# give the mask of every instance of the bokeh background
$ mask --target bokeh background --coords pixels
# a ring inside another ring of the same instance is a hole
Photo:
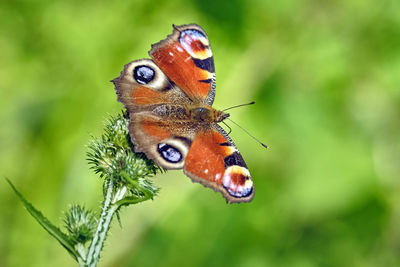
[[[90,137],[101,135],[105,119],[120,112],[122,105],[117,102],[111,79],[117,77],[125,64],[132,60],[146,57],[151,44],[163,39],[172,32],[172,24],[199,23],[208,34],[214,54],[217,78],[216,107],[220,109],[255,100],[257,105],[231,110],[233,119],[271,147],[266,150],[235,126],[231,135],[246,160],[255,184],[256,194],[253,202],[237,205],[227,205],[221,195],[192,182],[178,170],[153,178],[162,191],[155,200],[122,210],[121,216],[122,229],[115,221],[102,256],[101,266],[400,266],[400,2],[396,0],[276,1],[251,0],[87,1],[16,1],[0,2],[0,176],[10,178],[25,196],[58,225],[62,224],[63,211],[72,203],[81,203],[97,211],[101,200],[101,180],[89,170],[85,155]],[[30,217],[4,180],[0,184],[0,266],[75,266],[73,259]]]

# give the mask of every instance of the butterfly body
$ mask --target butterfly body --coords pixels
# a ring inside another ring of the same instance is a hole
[[[223,121],[225,118],[229,117],[229,114],[223,112],[215,109],[209,106],[199,105],[184,105],[166,104],[164,105],[160,105],[154,108],[153,111],[154,113],[167,119],[185,122],[196,122],[199,124],[203,123],[207,124],[215,122],[216,123]]]
[[[153,46],[149,53],[152,59],[144,59],[133,61],[127,64],[119,77],[113,80],[119,101],[123,103],[129,113],[130,118],[129,131],[136,152],[143,152],[161,166],[167,169],[184,169],[184,173],[193,180],[222,193],[228,202],[250,202],[254,195],[253,183],[246,165],[239,152],[233,142],[221,127],[217,125],[230,115],[212,107],[215,95],[215,80],[214,65],[211,50],[207,36],[200,26],[191,23],[191,25],[175,26],[173,33],[163,40]]]

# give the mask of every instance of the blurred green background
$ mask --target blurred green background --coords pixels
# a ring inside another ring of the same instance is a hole
[[[249,0],[87,1],[15,1],[0,2],[0,175],[11,179],[25,196],[57,224],[62,224],[62,212],[71,203],[85,203],[88,208],[97,209],[101,200],[101,180],[88,169],[85,155],[91,135],[100,136],[106,118],[122,109],[110,80],[118,76],[124,65],[132,60],[147,57],[150,46],[172,32],[172,24],[199,23],[207,32],[214,54],[217,78],[216,109],[256,100],[255,106],[231,110],[232,118],[271,147],[266,150],[235,126],[231,135],[246,161],[254,180],[256,193],[253,202],[237,205],[226,205],[221,195],[192,182],[178,170],[153,178],[162,189],[156,200],[122,210],[122,229],[114,222],[99,266],[400,266],[400,2],[396,0],[278,1]],[[5,181],[0,181],[0,266],[75,266],[73,259],[30,217]]]

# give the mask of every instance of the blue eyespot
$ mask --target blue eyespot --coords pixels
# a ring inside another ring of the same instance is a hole
[[[151,68],[147,66],[143,65],[141,65],[134,68],[133,74],[136,81],[137,82],[144,85],[147,84],[153,80],[155,76],[155,71]]]
[[[158,143],[158,151],[161,156],[167,161],[171,163],[177,163],[181,161],[182,160],[182,156],[181,152],[177,149],[169,145],[164,143],[160,143],[159,145]]]

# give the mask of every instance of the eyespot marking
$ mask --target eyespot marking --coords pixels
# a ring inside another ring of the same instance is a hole
[[[179,39],[179,43],[181,44],[185,51],[189,53],[191,57],[195,58],[204,59],[209,58],[207,57],[212,57],[212,53],[211,51],[209,42],[205,34],[200,31],[196,29],[186,29],[180,33]]]
[[[151,68],[148,66],[143,65],[139,65],[134,68],[133,73],[136,82],[137,82],[144,85],[149,83],[154,79],[155,75],[155,71]]]
[[[159,145],[158,143],[158,152],[162,157],[162,158],[168,162],[173,163],[177,163],[181,161],[183,157],[181,152],[176,148],[170,145],[164,143],[160,143]]]
[[[250,177],[249,173],[247,169],[239,166],[230,166],[224,174],[222,184],[226,191],[232,196],[238,198],[242,198],[250,196],[253,192],[253,183]]]
[[[181,32],[179,41],[185,48],[187,51],[189,47],[189,49],[195,51],[204,50],[209,44],[207,39],[206,36],[199,31],[194,29],[188,29],[186,30]]]

